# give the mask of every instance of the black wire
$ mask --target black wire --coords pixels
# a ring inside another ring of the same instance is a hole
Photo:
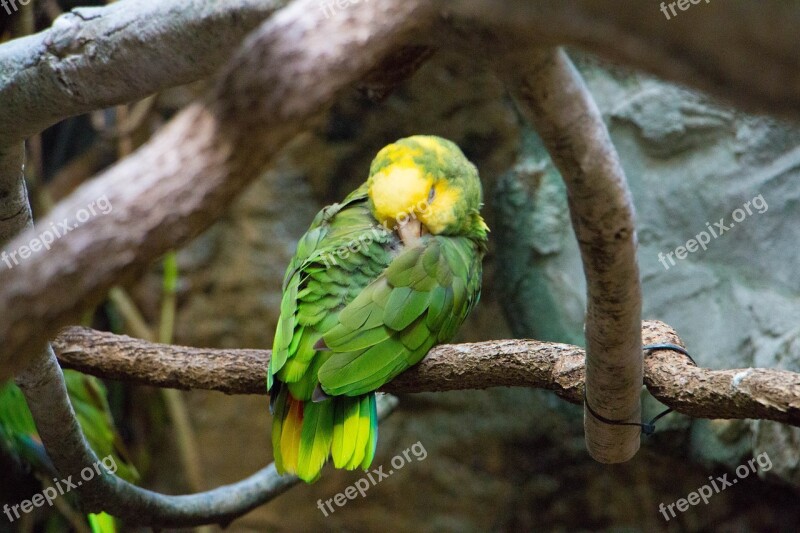
[[[589,404],[586,395],[586,389],[584,385],[584,403],[588,411],[593,417],[601,422],[611,425],[622,425],[639,426],[643,434],[649,436],[655,432],[655,423],[660,419],[674,410],[672,408],[668,408],[657,415],[647,423],[630,422],[610,419],[604,417],[595,412]],[[649,356],[654,350],[671,350],[682,354],[688,358],[696,366],[698,366],[696,362],[684,347],[671,343],[647,344],[641,348],[645,351],[648,351]]]

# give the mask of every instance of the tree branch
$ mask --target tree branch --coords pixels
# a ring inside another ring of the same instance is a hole
[[[632,199],[622,167],[601,115],[581,76],[561,49],[540,49],[520,54],[506,65],[505,74],[522,111],[535,127],[565,181],[573,228],[579,245],[587,284],[587,306],[585,328],[587,351],[586,396],[593,411],[607,419],[639,423],[641,416],[640,390],[642,386],[641,311],[641,291],[636,254],[636,235]],[[592,457],[605,464],[628,461],[639,448],[639,427],[607,424],[594,417],[587,406],[585,414],[585,433],[587,448]]]
[[[216,72],[230,56],[246,35],[286,2],[277,0],[230,0],[223,2],[210,2],[203,0],[127,0],[101,7],[81,7],[61,16],[45,31],[0,45],[0,125],[0,145],[24,139],[67,117],[141,98],[164,89],[198,80]]]
[[[197,494],[177,496],[168,496],[137,487],[107,472],[74,489],[80,496],[83,508],[90,512],[105,511],[131,524],[159,527],[183,527],[215,523],[223,525],[280,495],[299,481],[295,476],[279,476],[273,463],[240,482]],[[48,454],[62,477],[72,476],[76,479],[83,468],[97,464],[98,458],[89,447],[77,422],[74,411],[68,399],[63,375],[53,352],[48,349],[45,355],[35,361],[16,379],[25,396]],[[384,419],[398,403],[395,398],[386,395],[379,400],[379,418]],[[40,423],[57,419],[60,423]]]
[[[219,391],[229,394],[267,394],[263,383],[271,351],[193,348],[159,344],[79,327],[70,327],[61,331],[53,343],[62,366],[101,377],[151,386]],[[583,348],[564,344],[515,339],[434,347],[422,362],[400,375],[382,389],[393,394],[481,389],[503,386],[538,388],[552,391],[571,403],[582,404],[585,369]],[[768,419],[800,427],[800,374],[783,370],[755,369],[712,370],[694,366],[685,356],[671,351],[657,351],[644,359],[645,384],[656,399],[682,413],[696,418]],[[682,345],[682,341],[671,327],[658,321],[644,321],[641,334],[643,343],[670,343]]]

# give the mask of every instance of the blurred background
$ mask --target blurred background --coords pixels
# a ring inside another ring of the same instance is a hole
[[[478,167],[484,186],[491,250],[486,260],[482,301],[460,333],[458,342],[521,337],[582,344],[584,289],[579,255],[569,221],[563,184],[535,133],[524,123],[500,81],[465,57],[438,52],[411,78],[379,102],[354,87],[307,132],[298,137],[211,229],[128,287],[116,289],[84,322],[96,328],[198,347],[271,348],[283,274],[298,239],[322,206],[339,200],[366,179],[369,161],[383,145],[410,134],[437,134],[455,141]],[[399,409],[381,426],[376,468],[419,441],[428,453],[326,517],[317,506],[364,475],[327,469],[318,484],[300,486],[230,525],[229,531],[796,531],[800,524],[800,430],[765,421],[693,420],[675,413],[663,419],[632,462],[612,466],[596,464],[584,450],[582,410],[542,391],[518,389],[403,395]],[[638,217],[639,259],[644,289],[644,319],[660,319],[675,327],[700,365],[712,368],[769,367],[800,371],[800,279],[796,274],[800,205],[800,128],[767,117],[746,115],[697,93],[570,51],[603,113],[632,188]],[[171,493],[208,489],[240,479],[271,461],[267,397],[234,397],[208,392],[174,393],[107,382],[108,399],[122,440],[146,487]],[[37,217],[84,181],[137,148],[182,107],[202,93],[201,83],[165,91],[138,102],[69,119],[28,140],[27,179]],[[658,510],[720,476],[766,452],[772,465],[667,521]],[[703,249],[667,268],[658,259],[760,194],[768,209],[754,213]],[[49,27],[53,18],[79,2],[34,1],[11,18],[0,12],[2,40]],[[9,451],[0,449],[0,503],[15,503],[41,489],[33,471]],[[0,519],[0,531],[68,531],[65,521],[39,513],[12,528]],[[655,414],[662,406],[644,393],[645,414]]]

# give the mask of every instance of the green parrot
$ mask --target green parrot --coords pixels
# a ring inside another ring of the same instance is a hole
[[[128,459],[124,446],[115,430],[106,396],[106,389],[99,379],[66,369],[64,375],[68,392],[78,420],[88,442],[100,460],[112,456],[116,469],[116,475],[134,483],[138,478],[138,473]],[[41,444],[34,421],[21,390],[11,382],[0,384],[0,447],[6,453],[18,458],[48,477],[52,477],[54,469]],[[104,513],[87,515],[87,520],[94,533],[111,533],[117,530],[114,518]]]
[[[412,136],[384,147],[373,160],[367,181],[338,204],[322,208],[298,244],[297,251],[285,274],[280,311],[267,378],[273,421],[272,437],[274,460],[279,473],[293,473],[307,482],[315,481],[330,456],[336,468],[368,468],[374,457],[377,439],[376,390],[424,358],[433,345],[450,341],[480,297],[483,256],[486,252],[488,228],[481,216],[482,186],[476,169],[453,142],[434,136]]]

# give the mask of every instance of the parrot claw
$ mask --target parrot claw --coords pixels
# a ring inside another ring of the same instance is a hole
[[[425,233],[422,225],[420,221],[415,219],[411,219],[397,227],[397,232],[405,247],[411,247],[417,244],[421,236]]]
[[[321,384],[317,384],[312,395],[312,402],[317,403],[330,399],[331,397],[324,392],[321,387]]]

